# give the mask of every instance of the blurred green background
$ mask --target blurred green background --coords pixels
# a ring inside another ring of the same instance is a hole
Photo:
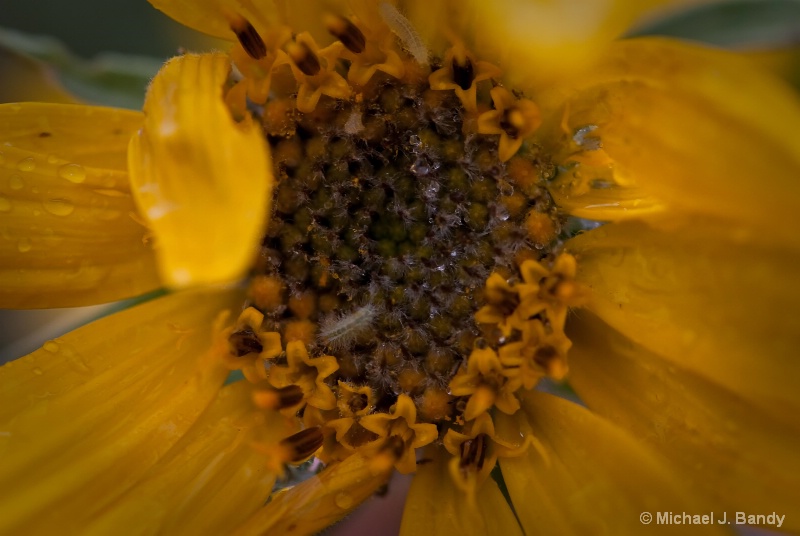
[[[87,59],[101,52],[112,52],[147,55],[159,58],[166,58],[175,54],[179,46],[191,49],[206,48],[206,39],[199,34],[176,23],[151,6],[146,0],[3,0],[0,4],[0,26],[36,35],[50,36],[62,41],[76,54]]]

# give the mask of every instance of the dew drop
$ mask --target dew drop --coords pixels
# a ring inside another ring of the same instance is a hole
[[[50,199],[42,203],[46,211],[57,216],[67,216],[73,212],[75,207],[71,202],[63,199]]]
[[[59,167],[58,173],[60,177],[74,183],[82,183],[86,178],[86,172],[82,166],[75,164],[67,164]]]
[[[43,375],[43,371],[39,368],[38,367],[31,370],[36,375],[40,376]]]
[[[0,212],[8,212],[11,210],[12,206],[10,200],[3,196],[0,196]]]
[[[36,166],[34,159],[31,157],[24,159],[18,163],[17,167],[20,171],[29,172],[33,171]]]
[[[24,238],[19,240],[18,245],[18,251],[22,253],[29,252],[32,248],[32,243],[30,239]]]
[[[24,182],[21,176],[17,175],[12,175],[9,179],[9,185],[12,190],[21,190],[24,186]]]
[[[58,352],[60,347],[59,346],[56,342],[52,341],[48,341],[43,345],[43,349],[51,353],[56,353]]]
[[[347,509],[351,508],[354,502],[352,495],[345,492],[339,492],[334,498],[335,503],[339,508],[347,510]]]

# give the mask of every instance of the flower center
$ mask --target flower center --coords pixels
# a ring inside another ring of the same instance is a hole
[[[329,16],[325,26],[338,41],[321,50],[310,35],[277,29],[262,38],[248,23],[236,22],[241,47],[231,53],[241,74],[226,97],[235,113],[251,113],[261,122],[273,156],[276,182],[268,229],[251,281],[248,304],[234,325],[224,329],[225,363],[257,384],[256,406],[295,418],[299,430],[314,430],[294,437],[292,456],[284,443],[263,448],[280,463],[298,463],[313,450],[324,461],[341,460],[356,451],[374,458],[376,466],[410,472],[416,468],[415,449],[436,441],[459,459],[455,478],[470,482],[487,477],[500,453],[522,452],[528,443],[514,447],[495,438],[490,411],[512,414],[521,407],[516,392],[533,387],[542,376],[564,377],[569,340],[562,333],[568,306],[579,303],[582,289],[574,283],[575,259],[559,252],[562,223],[542,181],[552,173],[548,160],[535,145],[522,146],[541,123],[538,106],[499,85],[500,69],[475,57],[459,42],[439,58],[432,58],[403,15],[385,2],[368,18]]]
[[[279,103],[267,103],[268,133],[279,123],[281,135],[270,135],[278,180],[272,217],[264,241],[260,274],[278,281],[289,297],[309,303],[301,318],[318,326],[315,338],[307,341],[312,352],[335,355],[339,360],[338,379],[372,387],[379,407],[389,408],[400,392],[419,396],[428,386],[445,387],[482,333],[473,316],[484,303],[483,292],[487,277],[492,271],[514,276],[517,255],[540,256],[524,227],[529,211],[547,212],[552,208],[548,197],[538,188],[521,188],[497,156],[497,142],[492,137],[464,133],[464,109],[453,93],[430,90],[426,82],[406,83],[388,77],[374,77],[359,103],[323,99],[311,114],[298,114]],[[293,308],[279,306],[263,311],[272,329],[285,334],[287,324],[300,319]]]

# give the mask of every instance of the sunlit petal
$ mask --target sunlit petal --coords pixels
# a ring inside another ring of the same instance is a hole
[[[141,294],[159,287],[153,252],[146,240],[147,229],[141,224],[131,196],[126,169],[126,151],[129,137],[142,123],[141,113],[89,106],[25,103],[0,105],[0,214],[3,238],[0,242],[0,300],[1,306],[22,308],[75,306],[105,302]]]
[[[159,266],[163,279],[172,286],[179,286],[226,281],[240,277],[253,261],[268,211],[272,181],[271,166],[267,149],[260,127],[250,120],[235,123],[222,98],[223,86],[230,70],[229,60],[222,54],[178,56],[166,64],[153,81],[145,103],[145,127],[131,141],[129,159],[132,187],[136,200],[155,235]]]

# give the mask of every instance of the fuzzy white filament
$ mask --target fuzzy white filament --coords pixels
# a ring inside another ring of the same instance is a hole
[[[402,42],[409,52],[420,65],[428,65],[428,50],[421,38],[410,22],[398,9],[388,2],[382,1],[379,5],[379,12],[381,17],[391,30]]]
[[[350,313],[340,317],[330,316],[322,321],[319,334],[321,339],[327,344],[335,348],[340,348],[348,346],[353,342],[355,338],[366,330],[370,328],[376,316],[377,311],[374,305],[368,304]]]

